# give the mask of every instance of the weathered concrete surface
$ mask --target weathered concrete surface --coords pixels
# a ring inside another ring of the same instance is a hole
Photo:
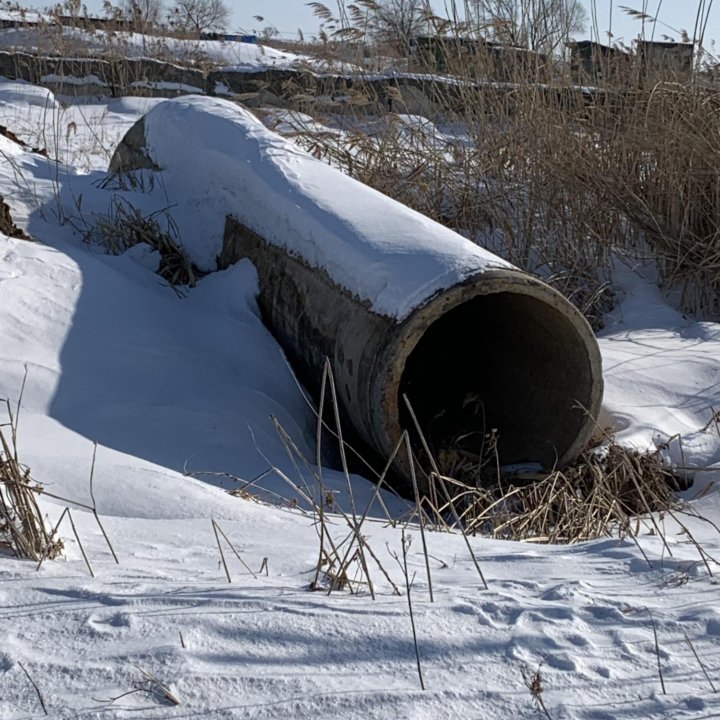
[[[116,173],[146,169],[158,171],[161,169],[149,158],[145,144],[145,134],[144,119],[142,118],[132,126],[114,152],[109,165],[109,172]]]
[[[68,58],[40,56],[22,52],[0,52],[0,76],[12,79],[19,79],[43,86],[59,94],[70,95],[148,95],[173,97],[180,94],[203,93],[205,86],[205,74],[199,69],[188,68],[147,58],[114,58],[110,59],[92,58]]]

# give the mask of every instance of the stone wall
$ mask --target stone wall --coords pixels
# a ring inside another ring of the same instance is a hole
[[[234,68],[219,69],[208,72],[148,58],[66,58],[37,56],[26,53],[0,51],[0,76],[28,81],[65,95],[136,95],[170,97],[186,94],[203,94],[236,97],[248,105],[273,105],[311,111],[321,109],[336,113],[375,114],[389,111],[429,116],[439,110],[453,112],[461,110],[471,94],[488,100],[488,108],[497,107],[498,100],[511,102],[517,86],[510,83],[463,82],[436,76],[411,74],[345,75],[321,74],[302,69],[272,68],[258,70]],[[538,85],[537,92],[560,93],[565,103],[581,103],[589,100],[576,88],[555,89]]]
[[[96,58],[67,58],[38,56],[27,53],[0,51],[0,75],[10,79],[19,79],[47,87],[57,93],[69,95],[156,95],[171,96],[190,93],[204,93],[206,78],[202,71],[146,58],[135,59],[131,58],[104,59]]]

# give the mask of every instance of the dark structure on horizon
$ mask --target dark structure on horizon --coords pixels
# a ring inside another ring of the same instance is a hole
[[[688,83],[692,78],[695,54],[694,43],[635,40],[635,52],[621,46],[611,46],[588,40],[567,42],[570,53],[571,74],[574,81],[581,84],[610,85],[616,83],[627,84],[628,80],[634,80],[639,86],[655,79],[662,79]]]
[[[420,65],[431,72],[456,73],[461,70],[465,75],[468,71],[478,79],[484,79],[502,82],[512,82],[527,78],[537,79],[543,72],[547,65],[547,58],[544,54],[479,38],[473,38],[432,35],[415,37],[411,42],[411,51]]]

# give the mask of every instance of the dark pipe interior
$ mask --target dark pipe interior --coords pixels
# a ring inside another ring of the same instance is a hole
[[[401,426],[415,433],[401,396],[407,394],[434,453],[456,443],[469,452],[481,452],[483,434],[496,428],[500,463],[536,462],[550,469],[576,438],[585,417],[577,402],[588,406],[592,380],[589,359],[583,343],[577,341],[577,331],[567,317],[552,306],[526,295],[503,292],[474,298],[448,312],[430,326],[409,357],[402,376],[399,402]]]

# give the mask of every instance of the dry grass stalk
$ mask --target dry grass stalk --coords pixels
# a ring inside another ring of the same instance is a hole
[[[18,558],[38,561],[44,557],[57,557],[63,551],[63,543],[48,532],[36,500],[36,494],[41,491],[41,486],[33,481],[30,475],[30,470],[19,461],[17,449],[17,414],[13,414],[10,402],[5,402],[10,423],[0,426],[0,549],[4,548],[10,550]]]
[[[465,526],[462,522],[455,503],[452,499],[445,480],[453,480],[442,475],[431,451],[429,445],[407,396],[403,394],[403,400],[409,412],[416,431],[419,436],[424,451],[431,464],[432,468],[430,484],[432,488],[437,480],[447,503],[444,507],[447,508],[456,526],[461,532],[472,561],[485,589],[488,590],[488,585],[469,539]],[[436,505],[435,512],[438,516],[445,515]]]
[[[717,693],[717,689],[714,684],[705,666],[696,650],[694,645],[692,641],[689,636],[685,632],[685,639],[701,669],[706,679],[710,686],[713,693]]]
[[[159,680],[157,676],[138,665],[134,665],[144,678],[144,683],[153,691],[159,695],[163,699],[175,706],[181,705],[180,701],[173,691],[164,683]]]
[[[89,480],[89,487],[92,504],[92,511],[97,524],[110,551],[116,564],[119,564],[119,560],[102,523],[101,523],[97,508],[97,503],[94,494],[94,489],[93,485],[95,466],[97,451],[97,445],[96,441],[93,445],[93,454]]]
[[[646,609],[651,622],[653,632],[655,652],[656,656],[658,672],[662,693],[663,695],[667,695],[662,669],[661,656],[658,637],[657,628],[654,618],[648,607]]]
[[[423,520],[423,514],[417,480],[415,465],[415,460],[413,456],[409,434],[406,430],[403,434],[403,440],[410,468],[410,472],[416,506],[417,519],[419,527],[427,577],[430,602],[434,602],[432,582],[425,532],[425,524]]]
[[[23,664],[23,663],[18,661],[19,666],[33,687],[35,691],[39,701],[44,714],[46,716],[48,715],[48,711],[42,694],[38,686]]]
[[[355,503],[342,433],[342,426],[338,401],[334,378],[329,359],[326,358],[324,370],[323,383],[328,385],[332,402],[333,416],[338,436],[338,446],[340,453],[343,473],[346,481],[351,510],[351,519],[346,517],[348,524],[353,532],[357,549],[355,550],[365,576],[372,599],[375,599],[374,587],[371,580],[365,555],[365,539],[361,533],[362,525],[369,509],[369,504],[361,522],[358,518]],[[341,564],[345,565],[352,548],[351,543]],[[377,492],[381,485],[377,485]]]
[[[716,79],[698,73],[686,81],[664,68],[639,68],[639,57],[629,54],[634,71],[614,74],[611,88],[582,89],[574,85],[560,56],[544,56],[541,63],[508,63],[500,80],[488,57],[481,52],[452,56],[453,34],[461,39],[465,28],[444,20],[442,25],[449,49],[441,76],[430,58],[406,56],[407,69],[429,73],[412,79],[398,77],[395,88],[353,70],[353,91],[365,99],[362,109],[349,102],[341,108],[328,102],[333,92],[304,95],[303,103],[284,97],[290,107],[310,114],[328,127],[324,130],[297,117],[294,139],[313,153],[365,183],[451,227],[529,271],[540,274],[572,300],[597,327],[613,300],[609,284],[615,254],[656,262],[664,290],[679,290],[683,311],[720,318],[720,151],[714,139],[720,131],[720,115]],[[333,37],[325,41],[328,61],[336,57]],[[362,26],[348,27],[360,34],[356,47],[363,47]]]
[[[220,535],[223,538],[233,552],[236,557],[250,574],[257,580],[257,576],[242,558],[233,544],[215,520],[211,519],[212,526],[221,558],[222,564],[229,583],[233,583],[225,557],[220,539]]]
[[[548,720],[553,720],[546,706],[542,697],[544,689],[540,666],[533,672],[524,666],[521,670],[523,681],[530,693],[533,701],[535,702]]]
[[[279,468],[272,466],[275,473],[298,492],[299,497],[310,506],[315,517],[315,526],[320,543],[314,577],[309,586],[311,590],[320,591],[348,590],[353,595],[366,588],[374,600],[376,596],[368,559],[372,560],[397,595],[401,592],[369,544],[362,530],[374,505],[379,503],[387,515],[387,509],[382,502],[380,494],[393,462],[402,445],[402,440],[398,442],[382,473],[378,476],[374,490],[364,510],[360,514],[356,506],[346,454],[351,449],[343,438],[340,413],[330,363],[326,362],[323,372],[320,394],[321,403],[318,409],[313,408],[317,416],[317,442],[316,467],[311,464],[279,422],[273,418],[276,430],[298,475],[299,484],[295,483]],[[337,440],[344,474],[348,489],[349,513],[336,503],[333,494],[326,491],[322,473],[323,435],[325,430]],[[334,520],[344,520],[345,532],[338,539]],[[332,417],[329,423],[324,419],[326,402],[331,404]],[[315,481],[314,489],[306,482],[309,475]]]
[[[396,560],[402,569],[406,590],[406,596],[408,604],[416,661],[417,673],[422,691],[426,689],[423,677],[414,615],[411,596],[412,582],[409,575],[407,560],[407,554],[411,544],[412,540],[411,536],[406,535],[404,528],[401,532],[402,560],[401,564],[397,554],[393,553]]]

